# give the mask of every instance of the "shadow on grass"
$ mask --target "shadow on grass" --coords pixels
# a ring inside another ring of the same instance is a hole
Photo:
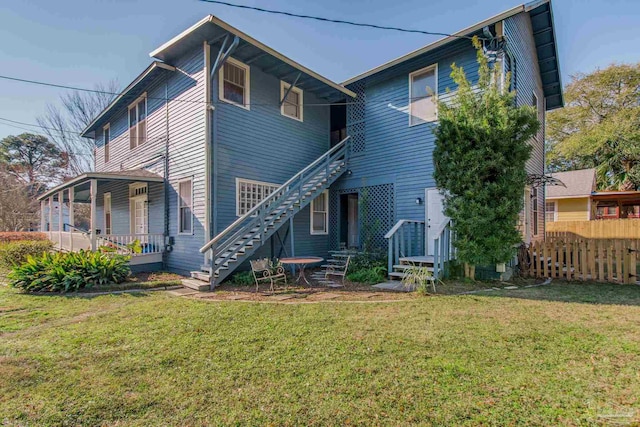
[[[480,295],[492,297],[503,297],[536,300],[593,304],[617,305],[640,306],[640,286],[633,284],[621,285],[623,284],[612,284],[589,282],[569,282],[557,280],[548,285],[525,288],[520,286],[518,289],[508,290],[503,289],[498,290],[479,292],[475,295]],[[499,287],[508,286],[501,283]]]

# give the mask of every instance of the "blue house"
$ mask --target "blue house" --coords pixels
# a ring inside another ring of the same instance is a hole
[[[494,65],[511,74],[518,104],[534,104],[543,123],[546,111],[563,106],[562,91],[550,0],[519,6],[338,84],[299,64],[214,16],[208,16],[150,53],[153,61],[82,133],[96,142],[95,172],[87,173],[52,189],[41,197],[43,224],[48,223],[50,237],[63,249],[112,247],[130,253],[134,242],[143,249],[133,253],[132,265],[141,269],[169,269],[217,285],[250,258],[311,255],[324,256],[338,248],[383,248],[389,251],[391,268],[401,256],[423,257],[437,266],[448,246],[447,223],[433,177],[433,127],[437,125],[436,97],[456,88],[449,76],[452,62],[462,66],[472,79],[477,72],[476,52],[467,36],[479,35],[486,40],[484,51]],[[544,236],[544,189],[533,184],[523,196],[526,201],[520,224],[525,240]],[[532,177],[544,175],[544,133],[533,139],[534,153],[527,167]],[[73,229],[73,210],[76,203],[91,204],[91,230]],[[70,226],[46,217],[46,205],[63,205]]]

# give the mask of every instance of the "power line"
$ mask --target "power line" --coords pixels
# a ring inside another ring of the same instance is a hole
[[[396,27],[356,22],[322,17],[316,16],[299,14],[285,11],[274,10],[251,6],[237,4],[216,0],[201,0],[199,1],[216,4],[267,13],[312,20],[342,24],[354,26],[371,28],[383,30],[388,30],[409,33],[415,33],[419,34],[461,38],[468,39],[473,39],[469,36],[463,36],[446,33]]]
[[[109,92],[79,87],[64,85],[35,80],[24,79],[8,76],[0,75],[0,79],[3,79],[25,83],[73,90],[103,94],[120,95],[123,93]],[[392,102],[396,102],[411,101],[417,99],[421,99],[424,97],[398,97],[384,100],[368,101],[363,101],[366,105],[385,104]],[[303,107],[326,107],[331,105],[344,106],[362,104],[362,101],[347,101],[345,102],[319,103],[305,103]],[[167,102],[171,101],[204,104],[208,104],[206,101],[196,100],[188,100],[176,98],[156,97],[147,96],[147,99],[159,100]],[[280,102],[275,102],[253,103],[249,102],[244,105],[250,106],[280,106]],[[208,103],[212,105],[230,105],[229,103],[222,101]]]

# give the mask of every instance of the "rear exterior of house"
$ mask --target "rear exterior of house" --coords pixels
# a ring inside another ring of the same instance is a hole
[[[155,255],[146,267],[164,268],[219,283],[251,257],[309,255],[326,256],[331,248],[389,248],[394,232],[410,236],[415,254],[431,255],[438,232],[446,222],[433,177],[433,127],[437,122],[437,111],[427,86],[443,97],[447,89],[455,90],[449,76],[452,62],[463,66],[472,79],[477,71],[474,49],[467,38],[449,37],[339,85],[307,69],[211,15],[151,53],[155,61],[83,131],[97,143],[95,171],[43,194],[43,226],[61,246],[73,241],[73,203],[92,203],[92,227],[84,235],[83,242],[95,250],[101,245],[127,249],[135,239],[143,244],[143,254]],[[465,36],[490,33],[506,43],[495,46],[495,64],[512,73],[518,104],[535,104],[543,124],[545,111],[563,105],[550,4],[545,1],[511,10],[458,33]],[[544,189],[529,188],[521,227],[527,240],[544,236]],[[543,131],[532,142],[535,151],[527,167],[530,174],[544,174]],[[61,201],[71,215],[68,228],[47,206]]]

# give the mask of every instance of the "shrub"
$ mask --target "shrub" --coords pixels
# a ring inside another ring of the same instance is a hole
[[[27,261],[21,265],[13,268],[9,275],[10,285],[31,292],[45,291],[50,292],[68,292],[99,285],[104,285],[112,283],[121,283],[129,276],[130,270],[127,262],[129,258],[118,255],[109,255],[98,252],[81,251],[77,253],[45,253],[40,256],[28,256]]]
[[[13,241],[0,244],[0,267],[4,267],[9,268],[26,262],[28,256],[38,256],[43,254],[43,253],[51,251],[53,247],[53,243],[48,240],[36,240],[34,241]]]
[[[376,284],[382,282],[386,280],[387,272],[387,266],[377,266],[370,268],[366,269],[362,269],[348,274],[347,279],[352,282],[367,284]]]
[[[48,240],[46,234],[38,232],[0,232],[0,243],[12,242],[17,241],[39,241]]]
[[[251,271],[243,271],[241,272],[237,272],[232,275],[229,281],[230,284],[241,286],[247,286],[254,285],[255,281],[253,275]]]

